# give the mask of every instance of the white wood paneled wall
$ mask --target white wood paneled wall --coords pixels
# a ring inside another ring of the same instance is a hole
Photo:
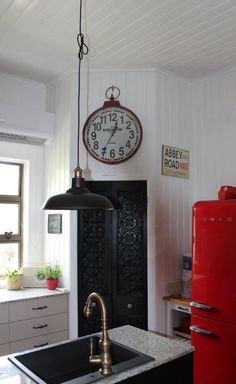
[[[193,95],[193,104],[192,108],[193,112],[194,150],[193,166],[194,176],[194,188],[193,201],[208,199],[217,199],[217,193],[221,185],[236,185],[235,158],[236,128],[236,71],[207,79],[193,85],[192,89]]]
[[[180,278],[182,258],[183,253],[191,250],[191,207],[194,200],[215,199],[220,185],[236,185],[236,175],[234,169],[234,162],[236,134],[236,110],[235,106],[236,94],[236,72],[210,78],[192,84],[153,70],[134,71],[130,70],[122,71],[100,70],[82,74],[81,115],[81,128],[88,114],[103,104],[105,89],[114,84],[121,89],[120,103],[134,110],[142,122],[144,133],[143,142],[137,154],[127,162],[115,166],[103,165],[87,155],[82,143],[80,147],[81,166],[91,171],[85,173],[93,179],[120,179],[124,180],[147,179],[148,183],[148,266],[149,328],[161,332],[165,330],[163,297],[167,283]],[[43,171],[43,162],[45,158],[45,197],[65,191],[70,187],[72,172],[76,164],[77,94],[77,74],[68,74],[49,84],[47,88],[47,111],[56,113],[56,129],[55,140],[48,147],[35,150],[33,157],[36,161],[37,179],[33,186],[32,202],[37,202],[36,212],[32,206],[31,213],[30,235],[41,249],[45,237],[45,252],[39,251],[45,260],[59,261],[63,270],[63,284],[71,289],[71,300],[72,308],[76,308],[76,244],[75,213],[63,212],[63,233],[59,235],[47,235],[47,216],[49,212],[40,212],[42,190],[37,183]],[[40,84],[0,75],[0,101],[42,110],[45,108],[45,87]],[[190,176],[187,180],[161,175],[161,144],[179,147],[190,150]],[[12,156],[11,144],[4,143],[1,147],[1,156]],[[70,317],[71,336],[76,336],[76,320],[74,310]],[[44,236],[40,235],[41,224],[37,221],[45,215]],[[22,146],[15,145],[21,152],[20,156],[27,155]],[[89,78],[89,91],[86,89]],[[33,250],[28,253],[31,258]]]
[[[191,190],[191,174],[188,180],[164,176],[161,175],[161,157],[162,143],[190,150],[191,146],[190,113],[190,103],[191,89],[188,83],[184,81],[153,70],[129,70],[123,71],[101,70],[101,71],[82,72],[81,112],[81,131],[88,114],[101,106],[104,102],[106,89],[112,85],[118,86],[121,90],[120,103],[134,111],[142,122],[144,134],[142,145],[136,155],[128,161],[118,165],[107,165],[99,163],[88,155],[81,141],[80,146],[80,165],[93,180],[124,180],[147,179],[148,183],[148,278],[149,312],[149,329],[161,332],[165,331],[162,297],[165,293],[166,283],[180,278],[180,261],[184,252],[189,251],[190,243],[190,220],[189,205]],[[77,97],[76,93],[77,81],[76,73],[71,76],[60,78],[49,85],[48,89],[49,97],[48,101],[49,111],[56,113],[56,134],[54,143],[47,148],[46,169],[47,196],[56,193],[64,192],[69,187],[71,170],[76,166],[76,153],[75,149],[76,135]],[[71,301],[76,307],[76,248],[75,244],[76,230],[72,226],[61,235],[47,235],[46,250],[45,256],[49,258],[58,259],[68,273],[64,280],[71,290]],[[76,336],[76,321],[71,321],[71,336]],[[64,219],[65,212],[62,218],[69,223],[70,218]],[[72,213],[72,220],[76,219]]]
[[[59,82],[53,82],[49,88],[47,103],[49,111],[53,111],[55,113],[56,121],[56,126],[54,139],[52,143],[45,148],[45,194],[46,198],[59,193],[63,193],[70,188],[70,174],[71,176],[70,161],[71,133],[71,118],[72,114],[71,109],[71,89],[70,76],[68,77],[61,78]],[[70,240],[69,235],[70,228],[69,221],[69,212],[59,212],[63,214],[62,223],[62,234],[53,235],[47,233],[47,228],[48,214],[53,213],[59,213],[54,211],[45,211],[45,244],[46,248],[45,257],[45,261],[61,264],[63,272],[63,278],[66,274],[69,254],[69,244]]]

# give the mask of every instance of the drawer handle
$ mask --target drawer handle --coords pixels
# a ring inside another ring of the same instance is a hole
[[[213,334],[213,332],[212,331],[208,331],[199,327],[192,325],[190,326],[190,330],[203,335],[209,336]]]
[[[133,307],[133,306],[130,302],[128,305],[127,303],[127,308],[130,309],[134,308]]]
[[[214,307],[210,306],[200,303],[192,301],[191,303],[190,301],[190,306],[201,309],[206,310],[212,310],[213,308]]]
[[[33,326],[33,329],[40,329],[44,328],[48,326],[48,324],[43,324],[45,325]]]
[[[189,311],[189,308],[185,308],[180,306],[178,306],[178,309],[181,310],[185,311]]]
[[[32,307],[32,310],[42,310],[47,308],[47,305],[43,306],[35,307]]]
[[[46,342],[38,345],[34,345],[34,348],[39,348],[45,346],[49,345],[48,344],[48,342]]]

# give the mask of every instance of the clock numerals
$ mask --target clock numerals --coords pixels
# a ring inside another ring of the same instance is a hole
[[[115,158],[116,154],[115,153],[115,149],[111,149],[110,152],[110,158],[113,159]]]
[[[129,133],[129,139],[134,139],[135,135],[134,136],[134,132],[132,129]]]
[[[126,129],[131,129],[131,122],[132,121],[128,120],[126,122]]]
[[[96,151],[99,147],[99,145],[98,141],[94,141],[93,146],[93,147]]]
[[[103,125],[107,123],[107,115],[104,115],[100,116],[100,123]]]
[[[115,112],[111,113],[108,114],[110,121],[111,122],[117,122],[117,113]]]
[[[95,131],[92,131],[91,134],[91,139],[94,140],[96,139],[97,135]]]
[[[119,147],[119,156],[123,156],[125,152],[124,147]]]
[[[99,122],[95,122],[97,123],[93,123],[94,131],[101,131],[102,127],[102,124]]]

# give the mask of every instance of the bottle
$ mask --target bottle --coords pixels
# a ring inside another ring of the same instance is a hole
[[[192,261],[191,254],[184,254],[183,256],[183,260],[182,279],[182,297],[186,298],[190,298],[191,296],[191,281],[192,265]]]

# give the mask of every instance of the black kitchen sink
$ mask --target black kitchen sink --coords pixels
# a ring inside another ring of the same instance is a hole
[[[62,383],[79,384],[85,384],[94,382],[102,379],[106,377],[99,372],[99,365],[89,364],[90,346],[90,336],[70,341],[65,342],[55,345],[41,348],[41,349],[17,353],[9,356],[9,360],[13,363],[27,375],[37,383],[42,384],[58,384]],[[147,355],[116,342],[112,341],[111,347],[112,367],[113,374],[132,368],[136,366],[153,360],[153,358]],[[100,336],[93,336],[95,348],[95,353],[99,353],[98,341]]]

